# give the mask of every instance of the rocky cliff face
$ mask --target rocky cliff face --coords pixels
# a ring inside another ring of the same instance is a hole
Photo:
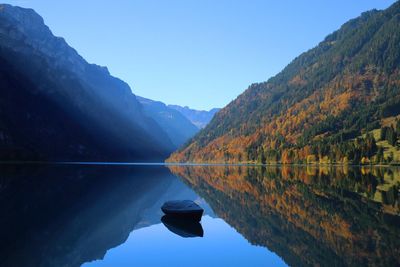
[[[1,92],[5,97],[1,100],[0,115],[0,159],[87,160],[147,160],[162,159],[174,148],[166,134],[155,121],[145,115],[140,104],[126,83],[110,75],[107,68],[88,63],[61,38],[53,36],[41,17],[32,10],[6,5],[0,5],[0,44]]]

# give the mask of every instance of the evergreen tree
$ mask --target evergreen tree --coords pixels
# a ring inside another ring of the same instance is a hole
[[[380,163],[384,162],[384,152],[383,147],[379,147],[377,153],[377,162]]]
[[[381,129],[380,136],[380,140],[386,140],[387,128],[388,127],[382,127]]]
[[[377,148],[375,140],[372,134],[368,133],[366,134],[365,143],[365,154],[367,157],[371,157],[375,152]]]
[[[392,125],[389,129],[388,127],[387,137],[386,140],[388,141],[390,145],[395,146],[397,142],[397,135]]]
[[[263,148],[261,148],[258,152],[258,163],[265,164],[266,162],[266,161]]]

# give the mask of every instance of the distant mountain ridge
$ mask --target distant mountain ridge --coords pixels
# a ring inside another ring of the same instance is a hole
[[[168,136],[177,149],[179,147],[182,145],[196,134],[199,130],[196,126],[183,115],[178,111],[174,109],[169,107],[160,101],[156,101],[138,96],[136,97],[143,107],[145,114],[156,121]]]
[[[162,160],[175,148],[168,136],[154,120],[145,115],[140,104],[126,83],[110,75],[107,68],[88,63],[62,39],[53,35],[40,16],[31,9],[20,8],[2,4],[0,11],[0,79],[2,96],[0,100],[0,160],[116,160],[145,161]]]
[[[208,111],[202,110],[198,110],[192,109],[187,106],[183,107],[178,105],[169,105],[167,106],[178,111],[181,113],[200,129],[204,128],[211,120],[216,113],[221,109],[218,108],[214,108]]]
[[[216,115],[206,128],[196,135],[192,142],[172,155],[168,161],[173,162],[234,162],[329,163],[390,162],[392,157],[385,147],[377,147],[376,140],[370,132],[383,126],[385,120],[400,114],[400,2],[396,1],[391,7],[382,11],[372,10],[344,24],[340,29],[329,35],[319,45],[296,58],[277,75],[266,82],[253,84],[242,94],[220,111]],[[390,135],[382,138],[391,139],[392,146],[396,149],[395,129],[391,125]]]

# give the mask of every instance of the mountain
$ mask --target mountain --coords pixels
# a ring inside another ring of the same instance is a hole
[[[175,146],[177,148],[184,144],[188,140],[196,134],[199,130],[196,126],[178,111],[167,106],[161,102],[148,99],[142,97],[136,96],[137,100],[142,104],[145,114],[149,117],[155,120],[167,134],[169,138]]]
[[[54,36],[41,17],[31,9],[26,9],[4,4],[0,6],[0,81],[1,85],[0,114],[0,160],[114,160],[147,161],[164,159],[174,148],[167,135],[155,121],[145,115],[140,104],[126,83],[110,75],[107,68],[88,63],[61,38]]]
[[[211,207],[217,216],[225,221],[248,240],[252,245],[264,247],[280,256],[290,266],[398,266],[400,262],[398,255],[400,251],[399,207],[396,203],[398,187],[394,181],[392,186],[382,186],[388,180],[383,177],[395,177],[400,174],[399,169],[391,168],[373,169],[366,166],[359,168],[332,168],[324,166],[309,168],[294,166],[186,166],[168,165],[172,172],[193,188]]]
[[[188,107],[187,106],[183,107],[176,105],[168,105],[168,107],[174,109],[178,111],[182,114],[200,129],[204,128],[211,120],[216,113],[221,109],[218,108],[214,108],[208,111],[200,110],[195,110]]]
[[[160,207],[162,203],[173,197],[196,199],[197,195],[181,181],[162,166],[154,167],[143,166],[77,165],[18,165],[7,164],[0,166],[3,187],[0,188],[2,199],[7,200],[0,203],[0,211],[6,215],[0,221],[0,237],[2,241],[0,245],[0,266],[80,266],[84,263],[105,258],[107,251],[124,243],[133,230],[161,223],[159,218],[163,215]],[[205,210],[213,215],[209,207]]]
[[[188,145],[172,155],[168,161],[175,162],[267,162],[298,163],[309,162],[338,163],[390,162],[393,158],[392,153],[399,150],[396,135],[400,136],[400,127],[398,122],[395,130],[396,116],[400,114],[400,2],[398,1],[384,11],[373,10],[364,13],[359,17],[346,23],[338,30],[329,35],[314,48],[297,57],[277,75],[266,82],[253,84],[242,94],[215,115],[212,121]],[[372,136],[372,130],[382,128],[381,141],[390,139],[391,147],[377,146],[377,135]]]

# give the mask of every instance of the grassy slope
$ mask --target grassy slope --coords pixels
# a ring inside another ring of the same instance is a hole
[[[392,153],[393,157],[393,161],[397,163],[400,163],[400,145],[399,141],[398,141],[396,146],[393,146],[388,143],[388,141],[384,140],[380,140],[381,130],[382,129],[375,129],[369,132],[374,136],[374,138],[378,147],[383,147],[384,151],[384,158],[386,159],[391,156]],[[391,126],[389,125],[395,126],[395,121],[400,118],[400,116],[395,116],[397,117],[392,117],[386,118],[381,122],[382,126]],[[367,136],[366,135],[365,133],[362,137],[363,137]]]

